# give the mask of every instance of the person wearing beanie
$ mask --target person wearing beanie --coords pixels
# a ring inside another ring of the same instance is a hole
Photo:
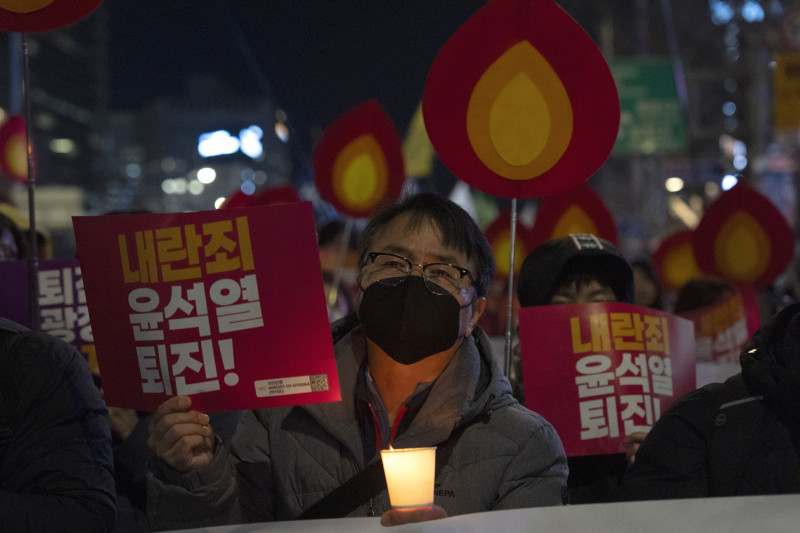
[[[534,249],[525,259],[520,270],[517,292],[522,307],[567,303],[608,302],[612,301],[633,303],[633,271],[630,264],[611,243],[590,234],[571,234],[571,235],[545,242]]]
[[[741,372],[722,383],[711,383],[677,399],[655,424],[637,453],[636,460],[625,479],[626,498],[632,500],[781,494],[800,493],[800,409],[800,303],[793,303],[779,312],[757,330],[740,354]]]
[[[632,303],[634,292],[633,270],[630,264],[611,243],[590,234],[571,234],[564,237],[545,242],[534,249],[525,259],[520,270],[517,296],[522,307],[563,304],[614,302]],[[569,472],[568,483],[569,498],[571,504],[608,502],[621,500],[621,483],[627,468],[626,453],[618,454],[568,457]],[[511,376],[512,390],[519,401],[524,404],[521,357],[518,344],[513,351]],[[636,446],[644,437],[644,433],[638,433],[626,440],[626,446]]]

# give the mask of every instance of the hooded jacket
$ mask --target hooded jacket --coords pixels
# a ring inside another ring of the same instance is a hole
[[[742,372],[725,382],[709,384],[678,399],[657,422],[638,451],[635,462],[625,479],[625,489],[628,499],[653,499],[743,495],[800,493],[800,413],[800,304],[796,303],[784,309],[758,329],[740,356]],[[731,397],[722,393],[727,390],[735,391]],[[724,430],[725,440],[718,438]]]
[[[160,528],[197,527],[201,525],[293,519],[376,460],[379,454],[368,457],[363,444],[365,429],[357,411],[356,392],[359,370],[366,356],[366,339],[358,328],[334,344],[343,401],[247,412],[229,446],[219,445],[212,462],[191,473],[181,475],[162,465],[160,476],[151,477],[147,504],[152,526]],[[500,509],[563,504],[565,500],[567,468],[563,447],[553,427],[539,415],[523,407],[511,396],[509,384],[492,355],[488,337],[477,327],[429,390],[424,403],[391,443],[396,448],[437,446],[435,503],[452,515]],[[377,496],[360,504],[349,516],[378,516],[391,507],[385,488]]]

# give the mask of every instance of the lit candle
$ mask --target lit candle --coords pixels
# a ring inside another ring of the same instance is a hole
[[[391,504],[394,509],[409,509],[429,506],[433,505],[436,447],[394,449],[390,447],[390,449],[381,451],[382,458],[389,494]]]

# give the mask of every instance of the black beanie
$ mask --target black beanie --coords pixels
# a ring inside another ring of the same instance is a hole
[[[524,307],[550,304],[549,297],[556,288],[552,285],[566,272],[594,272],[603,273],[619,302],[631,303],[633,299],[633,270],[629,263],[616,249],[612,244],[591,234],[571,234],[568,236],[548,241],[535,248],[526,258],[521,267],[517,291],[520,305]]]

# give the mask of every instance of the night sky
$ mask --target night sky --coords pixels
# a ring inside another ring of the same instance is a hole
[[[102,6],[111,16],[111,75],[112,107],[119,109],[138,109],[160,96],[179,98],[189,73],[212,74],[227,81],[239,95],[267,94],[288,113],[291,127],[309,139],[312,126],[326,127],[341,114],[371,98],[377,98],[403,134],[420,100],[428,70],[440,48],[459,26],[485,4],[485,0],[106,0]],[[581,1],[558,2],[578,20],[592,16],[593,9]]]
[[[295,127],[308,128],[312,125],[327,126],[340,114],[370,98],[377,98],[402,132],[411,116],[422,93],[427,72],[440,47],[460,24],[484,4],[482,0],[377,2],[373,0],[204,0],[106,0],[103,7],[110,10],[112,23],[111,64],[112,106],[118,109],[137,109],[160,96],[179,97],[188,73],[208,73],[224,79],[241,95],[271,93],[278,105],[286,109]]]

